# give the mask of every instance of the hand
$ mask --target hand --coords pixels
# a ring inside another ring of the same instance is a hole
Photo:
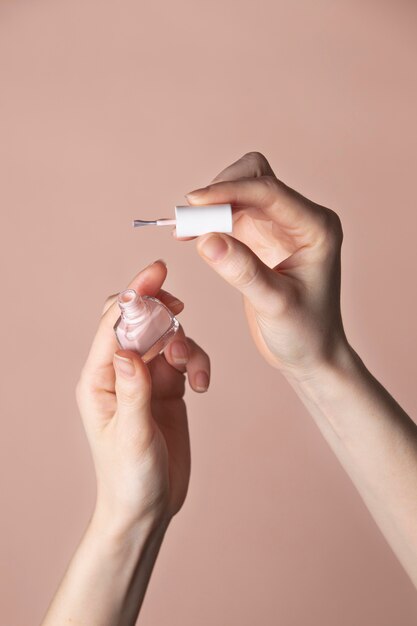
[[[186,408],[183,398],[186,372],[191,386],[195,391],[205,391],[209,383],[210,364],[208,356],[194,341],[186,337],[181,327],[162,355],[157,356],[147,367],[135,352],[118,349],[113,327],[120,313],[116,301],[117,296],[111,296],[106,302],[98,330],[77,386],[77,399],[92,453],[97,477],[97,500],[95,516],[125,527],[141,521],[168,520],[179,510],[186,496],[190,471],[190,452]],[[158,297],[176,315],[183,309],[183,303],[161,289],[167,273],[165,263],[157,261],[140,272],[128,286],[139,293]]]
[[[256,152],[247,154],[221,172],[209,186],[186,194],[191,205],[226,203],[232,203],[234,215],[233,237],[225,234],[209,234],[198,238],[197,248],[203,259],[226,280],[243,294],[245,309],[251,333],[259,351],[269,363],[286,373],[305,376],[323,362],[331,362],[347,344],[340,312],[340,255],[342,239],[342,230],[339,218],[334,212],[310,201],[278,180],[264,156]]]

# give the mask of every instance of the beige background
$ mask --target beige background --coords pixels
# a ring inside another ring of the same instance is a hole
[[[347,334],[368,365],[410,412],[416,406],[416,213],[417,7],[413,1],[168,0],[143,3],[138,0],[1,0],[0,9],[0,203],[2,219],[1,269],[3,294],[1,404],[2,426],[0,467],[1,529],[0,624],[7,626],[38,624],[91,512],[94,490],[91,462],[74,401],[74,387],[105,296],[122,288],[138,268],[161,256],[169,263],[168,287],[187,303],[182,319],[189,333],[212,354],[212,388],[206,396],[188,396],[193,452],[192,482],[186,505],[169,530],[139,621],[144,626],[374,626],[410,626],[417,621],[417,597],[350,483],[291,389],[258,357],[246,331],[240,300],[196,255],[193,243],[176,243],[166,230],[132,231],[131,218],[168,215],[189,189],[206,184],[220,169],[250,149],[264,152],[281,178],[310,197],[340,211],[345,229],[343,303]]]

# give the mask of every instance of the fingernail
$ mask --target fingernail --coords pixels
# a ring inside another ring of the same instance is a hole
[[[175,363],[180,364],[186,364],[188,360],[189,355],[188,354],[188,349],[185,343],[181,341],[174,341],[171,345],[171,351],[172,357]]]
[[[114,358],[114,366],[117,373],[124,377],[130,378],[134,376],[136,371],[135,365],[131,359],[127,358],[115,353]]]
[[[200,188],[189,192],[184,196],[188,199],[191,196],[195,196],[199,195],[204,192],[205,192],[207,188],[205,186],[204,188]]]
[[[222,259],[226,254],[228,250],[228,245],[225,239],[217,235],[214,235],[202,241],[199,245],[199,249],[205,257],[211,261],[218,261]]]
[[[178,299],[173,299],[175,300],[170,301],[169,305],[170,307],[174,307],[185,306],[183,301],[182,303],[182,301]]]
[[[207,372],[203,371],[198,371],[195,376],[194,386],[195,390],[199,392],[203,392],[206,391],[209,385],[209,378]]]
[[[167,266],[167,263],[162,259],[158,259],[154,261],[145,266],[142,271],[143,271],[151,267],[155,264],[159,262],[166,266]]]

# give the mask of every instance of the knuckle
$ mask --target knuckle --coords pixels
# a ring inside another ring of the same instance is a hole
[[[186,336],[185,340],[191,355],[194,351],[201,350],[200,346],[199,346],[195,340],[188,336]]]
[[[151,399],[151,380],[149,375],[147,381],[143,380],[139,383],[136,379],[122,380],[120,378],[116,378],[116,394],[117,402],[126,409],[134,410],[140,412],[144,410],[149,406]]]
[[[271,196],[275,196],[278,190],[279,183],[276,177],[268,174],[269,175],[263,175],[260,179],[264,189],[264,193],[266,197]]]
[[[343,229],[341,220],[338,214],[334,211],[330,210],[331,217],[332,223],[332,227],[333,233],[336,239],[342,242],[343,238]]]
[[[343,239],[343,230],[341,221],[339,215],[334,211],[330,209],[324,209],[322,216],[323,221],[322,225],[323,243],[330,248],[338,248],[341,246]]]
[[[100,371],[93,370],[86,364],[83,368],[75,387],[75,394],[78,404],[99,390],[103,388],[103,379]]]
[[[196,341],[192,338],[188,336],[186,338],[186,342],[192,350],[193,349],[201,351],[202,351],[202,349]]]
[[[136,407],[140,407],[141,403],[141,396],[137,393],[136,389],[125,388],[121,394],[119,390],[119,399],[125,407],[130,408]]]
[[[255,167],[255,172],[257,176],[262,176],[269,167],[268,161],[264,155],[258,151],[250,151],[244,155],[243,159],[250,161]]]
[[[244,289],[248,288],[257,281],[259,276],[260,270],[258,265],[253,258],[249,256],[239,263],[233,268],[233,276],[232,276],[234,284],[239,288]]]

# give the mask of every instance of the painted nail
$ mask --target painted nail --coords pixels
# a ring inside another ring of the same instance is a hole
[[[174,307],[176,308],[181,306],[184,307],[184,302],[178,299],[173,299],[175,300],[170,301],[169,305],[170,307]]]
[[[154,261],[145,266],[142,271],[144,271],[151,267],[157,263],[159,262],[166,266],[167,266],[167,263],[162,259],[158,259]]]
[[[189,192],[184,196],[188,199],[191,196],[195,196],[200,195],[200,194],[205,192],[207,188],[205,186],[204,188],[200,188]]]
[[[199,245],[199,249],[206,258],[211,261],[220,261],[226,254],[228,250],[228,245],[225,239],[217,235],[213,235],[208,238],[202,241]]]
[[[177,307],[181,306],[184,307],[184,302],[182,301],[165,290],[161,288],[158,293],[157,297],[164,302],[167,306],[172,307]]]
[[[160,258],[147,265],[145,269],[154,265],[159,262],[166,266],[167,266],[167,263],[162,259]]]
[[[199,392],[203,392],[206,391],[209,385],[209,378],[207,372],[203,371],[198,371],[195,376],[194,385],[195,390]]]
[[[177,364],[186,364],[189,357],[188,353],[188,349],[186,345],[183,341],[174,341],[171,345],[171,352],[173,360]]]
[[[127,378],[131,378],[135,375],[136,369],[134,364],[132,360],[128,358],[115,353],[114,358],[114,366],[116,370],[117,374]]]

